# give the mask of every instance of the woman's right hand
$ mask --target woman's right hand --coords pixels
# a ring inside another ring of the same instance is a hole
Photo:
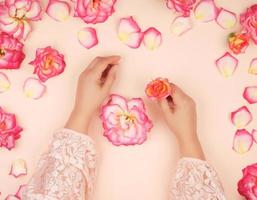
[[[172,95],[160,101],[159,103],[165,119],[168,125],[168,126],[175,135],[178,141],[181,154],[182,157],[193,157],[201,159],[204,159],[204,155],[197,135],[197,120],[196,105],[193,99],[182,91],[182,89],[175,85],[171,83],[172,91]]]

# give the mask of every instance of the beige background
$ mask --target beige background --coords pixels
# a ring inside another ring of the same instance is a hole
[[[198,105],[199,123],[199,136],[205,152],[208,159],[218,172],[224,185],[229,200],[240,200],[236,190],[237,182],[241,176],[241,168],[256,161],[257,144],[244,156],[235,153],[232,149],[232,142],[235,130],[228,118],[229,113],[247,103],[241,96],[245,86],[257,85],[257,77],[247,74],[247,69],[252,58],[257,56],[256,46],[252,45],[245,54],[238,56],[239,61],[239,68],[231,79],[224,79],[215,68],[214,61],[226,51],[226,35],[233,30],[225,31],[213,22],[205,24],[195,22],[194,29],[181,37],[172,36],[169,29],[174,16],[171,11],[166,8],[164,0],[118,0],[115,13],[106,23],[96,25],[100,42],[98,46],[90,50],[85,49],[77,42],[77,31],[86,26],[81,20],[72,18],[63,24],[54,21],[45,15],[42,21],[34,24],[34,31],[26,42],[26,58],[20,70],[6,72],[12,82],[12,90],[0,95],[0,105],[9,111],[17,114],[18,121],[24,130],[16,148],[9,152],[5,149],[0,149],[0,190],[3,194],[0,199],[4,199],[7,194],[15,192],[20,184],[25,183],[32,174],[41,153],[45,151],[54,131],[63,126],[72,108],[76,85],[78,76],[92,58],[98,55],[120,54],[123,58],[113,92],[130,97],[143,97],[146,102],[149,114],[155,125],[149,136],[147,142],[140,146],[130,147],[114,147],[103,137],[99,119],[94,120],[90,133],[96,142],[100,158],[95,200],[107,200],[158,200],[167,199],[168,183],[178,155],[175,138],[165,125],[156,105],[145,98],[144,87],[149,80],[161,76],[166,77],[179,85],[194,98]],[[67,65],[65,72],[60,76],[47,81],[48,90],[46,95],[38,101],[27,99],[22,93],[22,85],[24,80],[32,74],[33,67],[26,64],[33,59],[36,48],[51,45],[65,54]],[[132,14],[144,30],[151,26],[158,28],[163,34],[163,44],[158,50],[151,52],[142,47],[135,50],[129,48],[118,41],[116,33],[116,28],[119,18]],[[28,165],[28,176],[16,179],[8,175],[12,160],[22,158],[26,160]],[[257,0],[220,0],[218,4],[237,13],[241,12]],[[256,105],[249,106],[254,115],[254,121],[249,125],[249,129],[257,126],[257,118]]]

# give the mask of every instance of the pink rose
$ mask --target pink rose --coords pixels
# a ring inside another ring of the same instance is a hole
[[[194,5],[196,2],[196,0],[167,0],[167,7],[171,9],[175,9],[175,11],[182,14],[182,16],[187,17],[190,15],[190,11],[192,10]]]
[[[7,33],[2,32],[1,34],[0,32],[0,69],[18,69],[20,66],[25,57],[25,55],[23,52],[23,44],[16,39],[12,36],[7,34]]]
[[[4,32],[6,32],[12,35],[16,38],[25,40],[30,32],[31,32],[31,27],[29,23],[31,21],[36,21],[42,19],[40,18],[41,10],[40,1],[38,0],[6,0],[2,3],[0,3],[0,30]]]
[[[0,106],[0,147],[4,146],[5,147],[9,150],[11,150],[15,145],[15,141],[20,138],[20,133],[22,130],[22,128],[17,125],[16,122],[16,118],[14,114],[8,113],[6,113]]]
[[[243,27],[244,31],[245,31],[249,34],[256,45],[257,45],[257,4],[254,4],[243,13],[240,16],[240,22]]]
[[[91,24],[101,23],[107,20],[109,16],[111,16],[114,11],[114,5],[116,2],[116,0],[76,0],[75,11],[75,17],[79,17],[87,23],[93,23]]]
[[[144,103],[141,98],[133,98],[128,100],[121,96],[117,95],[111,95],[109,100],[107,104],[102,107],[102,112],[101,117],[103,122],[104,134],[108,139],[111,143],[117,146],[122,145],[129,145],[142,144],[147,138],[147,134],[151,129],[153,125],[151,121],[146,114],[146,111]]]
[[[238,183],[238,192],[248,200],[257,200],[257,163],[250,165],[243,169],[243,177]]]
[[[50,78],[56,76],[60,74],[64,71],[66,64],[64,60],[64,55],[61,54],[56,50],[49,46],[45,48],[38,48],[36,52],[36,58],[32,61],[30,63],[32,66],[33,64],[35,68],[34,70],[34,74],[37,74],[39,78],[42,82],[44,82]]]

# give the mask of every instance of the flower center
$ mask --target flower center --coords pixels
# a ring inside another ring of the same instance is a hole
[[[1,122],[0,125],[0,130],[2,130],[2,131],[6,129],[6,124],[3,122]]]
[[[99,5],[101,0],[92,0],[92,7],[95,9],[97,9]]]
[[[47,69],[51,68],[53,63],[53,59],[50,57],[48,57],[45,62],[45,67],[44,65],[45,69]]]
[[[123,129],[128,129],[133,123],[134,125],[135,120],[135,116],[132,115],[128,113],[123,113],[119,115],[120,120],[120,124]]]
[[[6,53],[4,49],[2,48],[0,48],[0,58],[4,56],[5,56]]]
[[[14,15],[12,16],[16,19],[15,20],[19,21],[26,20],[26,11],[23,9],[15,9]]]

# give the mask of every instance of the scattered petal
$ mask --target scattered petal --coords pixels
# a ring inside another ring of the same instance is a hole
[[[17,199],[22,199],[22,194],[24,190],[25,190],[27,185],[20,185],[20,186],[18,190],[15,195],[15,197],[19,198]]]
[[[241,129],[247,126],[252,120],[252,115],[248,108],[245,106],[242,107],[231,113],[231,120],[234,125],[239,129]]]
[[[144,37],[143,42],[146,48],[150,50],[152,50],[156,49],[161,45],[162,41],[162,36],[161,32],[156,29],[157,28],[152,27],[150,28],[148,28],[144,33]]]
[[[119,25],[118,28],[118,37],[121,42],[132,48],[138,48],[141,44],[144,34],[142,33],[140,28],[137,23],[133,18],[132,16],[129,17],[120,19]]]
[[[218,15],[216,19],[217,24],[223,28],[224,29],[228,29],[232,28],[236,25],[237,21],[237,17],[236,14],[223,8],[221,8]]]
[[[191,29],[192,29],[193,25],[192,24],[191,18],[189,17],[183,17],[179,16],[175,18],[172,23],[171,28],[171,32],[176,35],[179,36],[183,35],[185,33]]]
[[[252,135],[255,142],[256,144],[257,142],[257,130],[253,129],[252,131]]]
[[[22,159],[18,159],[16,160],[12,163],[11,170],[9,174],[15,177],[15,178],[19,178],[20,176],[27,175],[27,170],[26,161]]]
[[[28,98],[37,99],[41,98],[44,94],[46,90],[46,86],[39,80],[35,78],[27,78],[24,83],[23,90],[24,93]]]
[[[20,200],[20,198],[15,197],[17,196],[12,195],[8,195],[5,199],[6,200]]]
[[[195,17],[198,21],[203,22],[208,22],[214,20],[217,16],[218,9],[217,8],[214,2],[214,0],[201,0],[196,6],[194,12]]]
[[[98,39],[97,34],[95,29],[90,27],[86,27],[88,28],[84,28],[78,32],[78,39],[81,45],[82,45],[86,48],[89,49],[97,45],[98,43]]]
[[[67,2],[58,0],[49,0],[49,1],[48,5],[46,9],[46,13],[52,18],[57,21],[63,22],[64,21],[68,19],[70,15],[71,9],[70,5]]]
[[[243,96],[248,102],[248,103],[252,104],[257,103],[257,86],[249,86],[251,87],[246,87],[244,91]]]
[[[216,65],[218,69],[221,74],[222,75],[226,78],[231,77],[234,73],[238,65],[238,60],[234,57],[228,52],[226,52],[226,53],[215,61]]]
[[[257,75],[257,58],[253,58],[250,65],[248,72],[248,73],[253,75]]]
[[[6,92],[6,91],[10,89],[11,85],[11,84],[6,74],[5,74],[1,72],[0,73],[0,93]]]
[[[236,133],[235,134],[233,144],[233,150],[240,154],[243,154],[249,151],[253,144],[253,137],[247,130],[243,129],[239,130],[238,129]]]

